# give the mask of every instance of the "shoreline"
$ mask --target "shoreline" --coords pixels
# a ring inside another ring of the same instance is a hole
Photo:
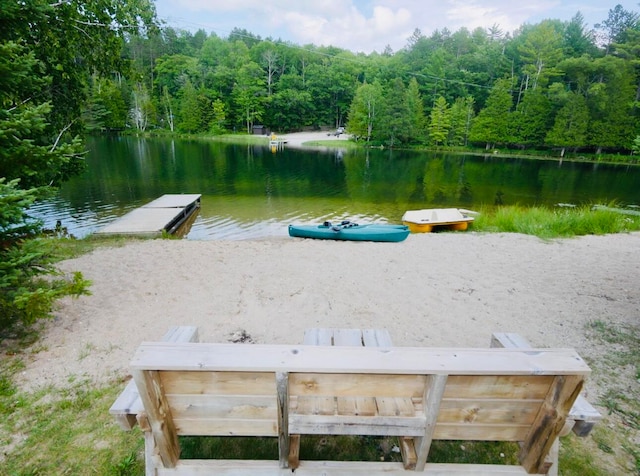
[[[637,271],[640,267],[640,233],[584,237],[546,241],[528,235],[465,233],[412,234],[402,243],[364,243],[284,238],[247,241],[151,240],[98,249],[86,255],[59,263],[63,272],[81,271],[92,283],[90,296],[62,300],[39,340],[16,382],[25,389],[64,384],[71,379],[87,379],[99,383],[126,376],[133,352],[142,341],[157,340],[173,325],[198,325],[201,342],[229,342],[241,331],[257,343],[299,344],[307,327],[386,328],[396,346],[462,347],[488,347],[492,332],[518,332],[537,347],[571,347],[589,362],[600,359],[607,350],[605,344],[590,342],[588,325],[599,320],[614,326],[634,326],[640,311],[640,291],[637,285]],[[594,378],[587,382],[587,394],[598,391]]]

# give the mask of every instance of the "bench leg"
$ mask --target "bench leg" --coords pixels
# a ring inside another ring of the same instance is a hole
[[[288,461],[289,469],[294,470],[298,468],[300,464],[300,457],[299,453],[300,447],[300,435],[290,435],[289,444],[289,452]]]
[[[155,461],[155,444],[152,432],[150,431],[144,431],[145,451],[145,476],[157,476],[156,466]]]
[[[559,449],[560,441],[557,437],[551,448],[547,456],[547,459],[551,464],[549,471],[547,472],[547,476],[558,476],[559,472],[558,462],[559,458]]]

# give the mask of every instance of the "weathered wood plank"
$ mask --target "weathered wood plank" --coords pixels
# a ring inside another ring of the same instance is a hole
[[[333,346],[348,346],[359,347],[363,346],[362,336],[362,332],[358,329],[334,329],[333,336]]]
[[[192,371],[188,372],[168,371],[163,371],[161,375],[167,394],[181,394],[194,395],[198,394],[221,395],[275,395],[276,391],[275,380],[275,372],[254,372],[220,371],[206,372]]]
[[[266,372],[286,371],[291,372],[354,373],[423,374],[472,375],[544,375],[573,374],[588,375],[591,369],[573,349],[466,349],[405,347],[377,348],[332,347],[304,345],[260,345],[240,346],[236,344],[182,343],[145,343],[140,345],[131,363],[133,369],[146,370],[158,369],[182,371],[243,371]]]
[[[415,439],[410,437],[399,437],[399,444],[400,452],[402,457],[403,465],[404,469],[409,470],[415,470],[416,465],[417,461],[417,456],[415,446]]]
[[[365,346],[370,347],[391,347],[393,346],[391,338],[389,332],[385,329],[364,329],[362,332],[363,341]]]
[[[195,419],[184,419],[174,420],[177,434],[183,436],[191,435],[194,436],[255,436],[278,437],[277,420],[257,419],[227,418],[197,418]]]
[[[280,469],[277,461],[219,460],[181,460],[175,468],[170,469],[162,468],[158,469],[158,476],[208,476],[212,474],[219,476],[291,476],[291,469]],[[407,472],[400,463],[360,462],[306,461],[301,461],[295,472],[296,476],[407,476]],[[430,476],[522,476],[528,475],[521,466],[503,465],[451,464],[427,463],[423,475]]]
[[[292,405],[292,413],[296,414],[317,415],[333,415],[337,413],[337,407],[336,398],[329,396],[308,397],[297,397],[295,409]]]
[[[133,376],[140,394],[140,398],[143,404],[158,452],[164,466],[167,467],[175,467],[179,459],[180,451],[176,430],[171,413],[169,405],[164,394],[158,371],[150,370],[133,370]]]
[[[226,395],[220,396],[208,394],[176,395],[166,394],[174,419],[218,418],[253,419],[266,419],[276,421],[277,417],[277,400],[275,394],[266,396],[258,395]]]
[[[462,398],[473,399],[500,398],[509,399],[542,400],[544,399],[553,380],[553,376],[533,375],[516,376],[510,375],[495,375],[451,375],[448,380],[443,399],[457,399]]]
[[[292,414],[289,418],[290,431],[295,434],[357,435],[392,436],[418,436],[423,435],[425,422],[424,417],[363,416],[341,415],[300,415]]]
[[[144,205],[143,208],[182,208],[187,207],[200,200],[201,198],[201,194],[166,194]]]
[[[545,459],[562,430],[567,416],[575,400],[582,389],[584,378],[579,375],[561,375],[556,377],[543,404],[522,445],[519,455],[520,462],[527,472],[544,474],[549,470],[550,464]]]
[[[425,419],[424,434],[417,438],[415,443],[417,456],[416,467],[416,471],[423,471],[425,467],[428,455],[435,430],[442,398],[445,388],[447,380],[447,375],[430,375],[427,379],[425,388],[423,402]]]
[[[288,467],[290,470],[294,470],[298,468],[300,463],[300,457],[299,453],[300,447],[300,435],[290,435],[289,457],[288,460]]]
[[[382,416],[414,416],[422,411],[422,402],[420,399],[420,409],[416,408],[411,398],[378,397],[376,397],[375,402],[377,405],[377,413]]]
[[[531,425],[518,425],[509,423],[497,424],[470,424],[466,423],[462,424],[443,424],[437,423],[433,439],[438,440],[453,440],[476,441],[507,441],[514,442],[523,441],[526,437]]]
[[[130,430],[136,425],[136,415],[143,411],[143,406],[136,386],[134,381],[130,380],[123,391],[114,402],[109,411],[115,418],[122,429],[126,430]],[[171,342],[198,342],[198,329],[194,326],[172,326],[162,338],[162,341]]]
[[[336,392],[332,390],[329,395],[316,397],[296,396],[296,405],[294,413],[316,415],[351,415],[374,416],[379,412],[381,406],[383,415],[391,415],[390,404],[385,404],[389,399],[381,402],[377,399],[372,397],[336,397]],[[376,346],[380,343],[391,346],[391,339],[389,333],[385,330],[370,329],[362,331],[358,329],[321,329],[316,328],[305,330],[303,345],[348,346]],[[318,388],[318,382],[303,376],[298,375],[299,381],[304,387],[296,389],[298,394],[308,394],[310,387]],[[295,434],[294,447],[291,452],[297,456],[299,452],[300,436]],[[357,391],[357,395],[365,395],[373,393],[360,386]],[[377,395],[379,378],[372,384]],[[348,378],[349,388],[353,390],[353,378]],[[355,384],[362,384],[362,380]],[[324,382],[323,387],[328,382]],[[345,380],[342,376],[341,380]]]
[[[328,346],[333,345],[333,330],[328,328],[313,328],[305,330],[303,340],[303,345]]]
[[[337,413],[340,415],[350,415],[373,416],[377,414],[376,400],[372,397],[342,397],[337,399]]]
[[[296,373],[290,373],[290,391],[292,395],[306,396],[373,397],[422,397],[426,378],[424,375],[352,374]]]
[[[438,421],[442,423],[488,424],[504,422],[527,425],[533,423],[543,400],[495,399],[443,399],[440,406]]]
[[[277,418],[279,458],[280,468],[287,468],[289,461],[289,452],[290,448],[289,433],[289,396],[288,373],[284,372],[276,372],[277,403]]]
[[[347,331],[355,331],[361,335],[355,339],[359,338],[362,342],[353,344],[357,346],[360,345],[372,347],[391,347],[393,344],[389,332],[385,329],[350,329]],[[322,328],[311,328],[304,331],[303,345],[327,346],[338,345],[352,345],[350,344],[334,343],[334,335],[336,331],[342,332],[346,329]]]

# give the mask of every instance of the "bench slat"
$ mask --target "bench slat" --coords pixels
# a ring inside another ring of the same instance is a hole
[[[379,329],[366,329],[362,331],[363,337],[364,345],[368,347],[392,347],[392,343],[390,335],[387,330]]]
[[[426,379],[425,375],[383,375],[361,374],[350,374],[346,379],[343,374],[303,373],[290,373],[290,390],[292,395],[303,396],[321,396],[354,397],[361,396],[384,397],[422,397]]]
[[[590,368],[573,349],[479,349],[400,347],[386,348],[364,347],[333,347],[306,345],[247,345],[229,344],[144,342],[138,348],[131,363],[131,368],[135,370],[218,371],[290,372],[404,374],[495,375],[554,375],[565,374],[590,375]]]
[[[187,395],[196,394],[223,395],[275,395],[276,388],[274,372],[240,372],[232,371],[210,372],[187,372],[163,371],[162,375],[163,383],[166,393],[171,394],[183,394]],[[247,386],[247,382],[252,383]]]
[[[212,474],[219,476],[291,476],[291,469],[280,469],[277,461],[219,460],[181,460],[176,467],[171,469],[159,468],[157,472],[158,476],[208,476]],[[363,476],[407,476],[407,471],[403,468],[402,463],[378,462],[344,462],[322,461],[301,461],[294,474],[298,476]],[[428,476],[523,476],[528,475],[521,466],[505,465],[447,464],[427,463],[423,475]]]
[[[274,437],[278,436],[277,423],[275,419],[251,419],[237,417],[239,418],[204,418],[190,419],[186,418],[173,420],[175,425],[177,434],[181,436],[261,436]]]
[[[276,399],[274,395],[226,395],[222,396],[202,395],[175,395],[167,394],[167,398],[170,402],[172,413],[175,419],[216,418],[261,419],[275,421],[277,417]]]

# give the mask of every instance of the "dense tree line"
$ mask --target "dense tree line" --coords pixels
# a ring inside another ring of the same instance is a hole
[[[549,20],[521,26],[517,31],[505,34],[498,28],[450,31],[444,28],[426,36],[416,29],[404,48],[394,53],[388,47],[383,53],[359,54],[333,47],[300,46],[271,38],[263,39],[245,30],[235,29],[226,39],[202,30],[194,33],[166,27],[144,37],[128,38],[124,54],[133,66],[129,75],[92,75],[85,120],[92,129],[158,128],[185,133],[218,133],[226,131],[250,131],[257,123],[277,131],[290,131],[308,127],[348,127],[348,132],[363,140],[390,146],[425,145],[533,148],[598,152],[630,151],[640,130],[638,99],[640,92],[640,23],[638,14],[616,5],[602,22],[590,29],[579,12],[569,21]]]

